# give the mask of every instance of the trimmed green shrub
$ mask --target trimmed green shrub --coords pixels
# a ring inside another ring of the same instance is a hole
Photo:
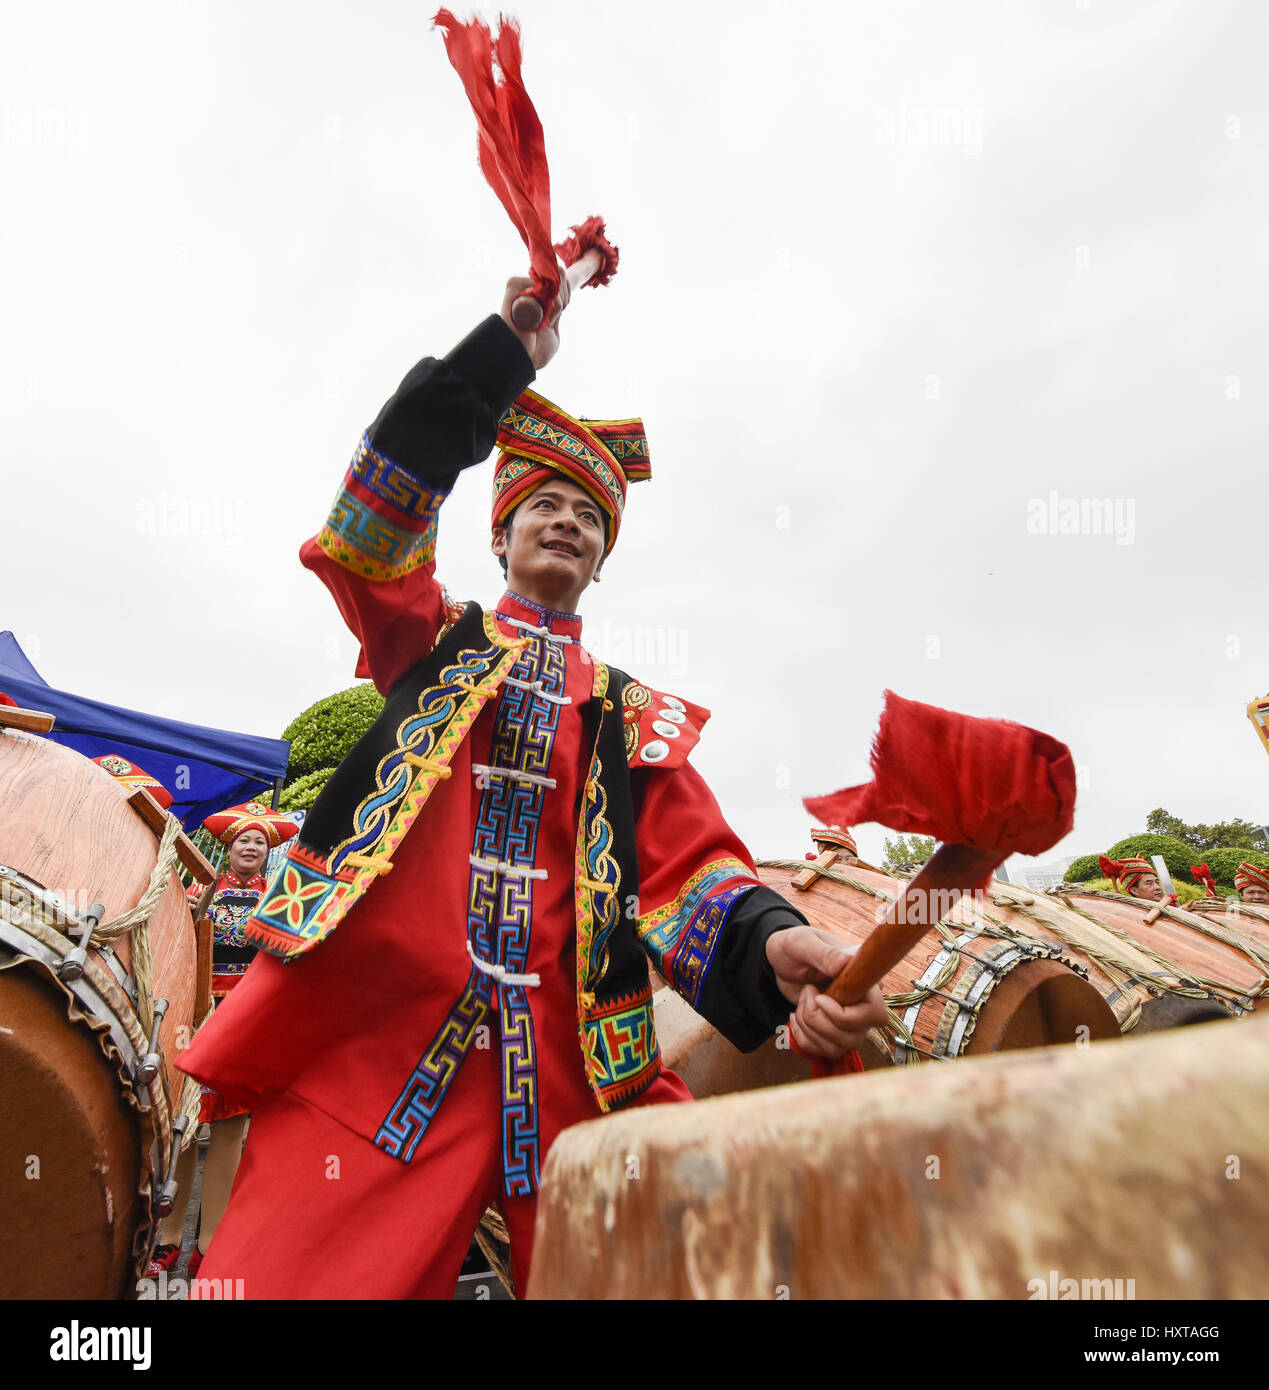
[[[1066,870],[1064,876],[1064,882],[1074,882],[1089,883],[1092,879],[1102,877],[1098,861],[1099,855],[1093,854],[1079,857]]]
[[[1119,841],[1106,852],[1109,857],[1122,861],[1130,857],[1140,857],[1149,862],[1155,854],[1161,855],[1175,883],[1195,883],[1193,876],[1189,871],[1189,865],[1202,861],[1203,856],[1196,853],[1194,847],[1172,836],[1145,833],[1135,835]]]
[[[1221,848],[1208,851],[1202,855],[1196,855],[1192,863],[1206,862],[1219,886],[1227,896],[1235,894],[1233,883],[1235,873],[1242,862],[1248,862],[1261,869],[1269,868],[1269,854],[1264,851],[1239,848]]]
[[[294,719],[281,736],[292,743],[286,783],[288,787],[314,772],[331,769],[338,765],[364,733],[369,729],[384,707],[384,700],[369,682],[334,694],[316,702]],[[283,809],[307,809],[297,806],[287,806],[284,799]]]
[[[279,810],[284,812],[303,811],[309,810],[334,771],[334,768],[321,768],[302,777],[285,787],[280,799]]]

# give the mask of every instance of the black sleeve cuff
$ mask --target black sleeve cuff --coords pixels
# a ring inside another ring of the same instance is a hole
[[[372,446],[435,490],[448,492],[460,471],[486,459],[494,447],[498,422],[504,411],[536,375],[527,353],[510,328],[496,315],[485,320],[444,359],[424,358],[412,368],[367,432]]]
[[[795,1006],[780,992],[765,956],[766,941],[777,931],[806,923],[806,919],[774,890],[760,885],[736,900],[730,911],[719,950],[702,991],[699,1011],[741,1051],[752,1051],[763,1044],[779,1026],[787,1021]]]
[[[523,345],[499,315],[491,315],[451,351],[444,360],[448,366],[466,380],[477,392],[495,416],[499,418],[536,376],[536,372]]]

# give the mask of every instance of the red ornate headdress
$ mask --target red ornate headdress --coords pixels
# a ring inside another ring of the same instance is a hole
[[[1241,893],[1246,887],[1259,886],[1269,892],[1269,870],[1263,869],[1248,862],[1244,862],[1239,865],[1234,877],[1235,888]]]
[[[108,754],[91,759],[121,783],[128,793],[139,787],[145,788],[162,808],[167,809],[172,805],[174,798],[160,782],[128,759],[116,754]]]
[[[502,417],[496,437],[501,453],[494,477],[491,525],[502,526],[518,504],[555,474],[581,487],[596,501],[607,521],[606,555],[616,542],[629,484],[651,478],[648,444],[641,419],[606,421],[576,419],[536,393],[526,389]]]
[[[252,800],[211,815],[203,823],[203,827],[228,847],[236,837],[249,829],[257,829],[263,833],[270,848],[275,848],[298,833],[299,827],[295,822],[258,801]]]
[[[1112,880],[1116,891],[1129,895],[1137,881],[1146,875],[1158,875],[1155,867],[1142,857],[1131,857],[1123,861],[1117,861],[1106,856],[1099,856],[1099,865],[1104,875]]]
[[[812,828],[811,837],[819,853],[832,849],[844,849],[854,856],[858,854],[856,842],[848,829],[838,826],[832,826],[821,828]]]

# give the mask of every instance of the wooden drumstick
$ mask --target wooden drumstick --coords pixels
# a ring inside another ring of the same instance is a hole
[[[934,911],[933,894],[956,894],[955,900],[972,885],[980,883],[1008,857],[958,844],[943,844],[907,887],[826,992],[840,1005],[854,1004],[913,948],[944,913]]]
[[[577,291],[603,270],[606,258],[599,248],[592,248],[565,269],[564,274],[572,293]],[[543,308],[539,301],[531,295],[522,295],[513,302],[511,316],[515,327],[524,332],[533,332],[540,328],[543,318]]]
[[[845,825],[874,819],[893,828],[931,834],[943,842],[826,991],[839,1005],[855,1004],[945,915],[944,899],[952,905],[964,894],[986,884],[993,872],[1011,853],[1037,854],[1057,843],[1072,828],[1076,778],[1069,748],[1043,733],[1004,721],[970,717],[903,699],[889,692],[871,759],[873,782],[825,797],[805,799],[805,808],[823,823]]]

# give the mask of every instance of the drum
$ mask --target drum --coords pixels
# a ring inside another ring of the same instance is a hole
[[[1263,961],[1269,961],[1269,905],[1244,903],[1237,899],[1205,898],[1186,904],[1185,911],[1214,923],[1246,945]]]
[[[1255,1235],[1269,1224],[1269,1109],[1254,1099],[1269,1092],[1269,1017],[1222,1025],[1219,1045],[1192,1028],[1160,1032],[1123,1047],[1060,1048],[968,1058],[953,1067],[927,1065],[706,1100],[698,1104],[634,1107],[574,1126],[556,1138],[543,1168],[528,1298],[865,1299],[1256,1299],[1269,1287],[1269,1244]]]
[[[1118,894],[1084,889],[1061,895],[1069,906],[1088,913],[1156,957],[1179,981],[1190,997],[1205,999],[1206,1009],[1175,1020],[1186,1023],[1248,1013],[1269,990],[1269,950],[1212,914],[1200,914]]]
[[[1135,939],[1120,927],[1092,913],[1096,903],[1074,903],[1068,894],[1041,893],[993,879],[983,909],[985,920],[990,924],[1059,945],[1084,966],[1091,981],[1114,1012],[1123,1032],[1145,1033],[1182,1024],[1226,1018],[1229,1014],[1222,1000],[1147,943]]]
[[[78,753],[40,737],[0,728],[0,1112],[1,1298],[115,1298],[133,1296],[154,1240],[158,1192],[172,1166],[173,1122],[185,1097],[185,1077],[172,1065],[195,1020],[196,947],[193,922],[176,872],[157,870],[159,842],[110,775]],[[148,889],[155,900],[146,924],[76,958],[83,931],[97,918],[103,930],[140,904]],[[155,1037],[152,1022],[159,998],[168,1001]]]
[[[1086,969],[1064,945],[988,921],[964,903],[943,923],[932,929],[880,983],[890,1016],[886,1029],[869,1034],[870,1045],[860,1052],[866,1069],[922,1063],[996,1051],[1119,1037],[1120,1027],[1112,1010],[1089,980]],[[677,1072],[697,1098],[809,1079],[811,1064],[789,1049],[787,1038],[777,1036],[749,1055],[740,1053],[673,992],[663,988],[654,994],[655,1026],[664,1064]],[[811,921],[858,945],[876,928],[876,917],[905,885],[877,869],[859,864],[818,871],[810,888],[800,892],[791,884],[808,870],[804,861],[759,861],[757,875],[796,906]]]

